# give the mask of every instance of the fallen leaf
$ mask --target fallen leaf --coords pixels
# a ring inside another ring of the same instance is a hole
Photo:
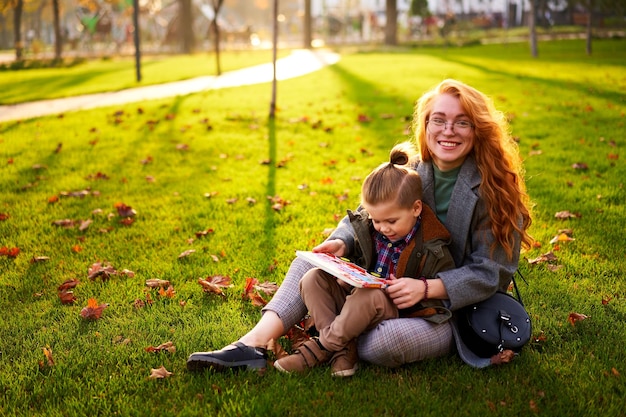
[[[206,277],[208,279],[198,278],[198,282],[202,287],[204,292],[214,293],[221,296],[225,296],[222,288],[228,288],[233,286],[231,283],[231,277],[216,275],[218,276]]]
[[[162,379],[167,378],[173,374],[167,370],[164,366],[160,366],[162,367],[155,369],[151,369],[151,371],[150,378],[155,379]]]
[[[572,312],[572,313],[569,314],[568,318],[568,322],[573,326],[575,326],[576,322],[584,320],[588,318],[588,316],[584,314]]]
[[[133,217],[137,214],[135,210],[121,202],[119,202],[114,204],[114,206],[117,210],[119,216],[122,217]]]
[[[250,293],[248,293],[247,297],[249,298],[254,306],[261,307],[265,306],[267,303],[258,293],[254,292]]]
[[[100,318],[104,309],[108,307],[108,303],[98,304],[98,301],[94,298],[89,298],[87,304],[87,306],[82,309],[80,313],[83,318],[89,320],[96,320]]]
[[[507,349],[492,356],[490,360],[491,360],[491,364],[495,365],[508,364],[514,359],[515,355],[514,351],[510,350]]]
[[[187,250],[178,255],[178,259],[186,257],[196,252],[196,250],[192,249],[188,249],[190,250]]]
[[[565,220],[563,219],[575,218],[579,218],[582,216],[578,213],[572,213],[569,211],[560,211],[555,214],[555,218]]]
[[[111,275],[117,274],[117,271],[108,263],[104,265],[98,262],[93,264],[88,270],[88,277],[90,280],[94,280],[101,275],[103,282],[109,279]]]
[[[159,294],[161,297],[170,298],[174,298],[176,292],[172,286],[171,285],[166,288],[159,288]]]
[[[58,291],[63,291],[69,289],[74,288],[81,282],[76,279],[67,279],[69,280],[65,280],[58,288]]]
[[[55,362],[52,355],[52,349],[50,348],[45,347],[43,348],[42,348],[44,356],[46,360],[47,366],[51,367],[55,365]]]
[[[277,291],[278,287],[278,286],[275,282],[271,282],[265,281],[264,283],[257,285],[254,286],[254,288],[264,293],[269,295],[273,294]]]
[[[552,261],[557,261],[557,257],[555,256],[553,252],[548,252],[536,258],[528,260],[529,264],[533,265],[535,264]]]
[[[73,293],[73,291],[66,290],[58,291],[58,295],[60,300],[62,304],[67,305],[75,303],[77,299],[76,298]]]
[[[560,242],[563,242],[574,241],[575,239],[569,236],[565,233],[560,233],[551,239],[550,243],[553,244]]]
[[[154,279],[150,279],[146,280],[146,286],[147,286],[151,288],[155,288],[159,287],[166,288],[170,285],[170,281],[168,280]]]
[[[146,352],[152,353],[165,351],[169,353],[174,353],[176,352],[176,348],[171,341],[169,341],[154,347],[155,346],[150,346],[146,348],[145,347]]]
[[[0,256],[6,256],[11,258],[15,258],[20,253],[20,249],[16,247],[14,247],[10,248],[6,246],[2,246],[1,248],[0,246]]]
[[[46,256],[33,256],[33,257],[30,262],[32,263],[36,263],[48,261],[50,258]]]

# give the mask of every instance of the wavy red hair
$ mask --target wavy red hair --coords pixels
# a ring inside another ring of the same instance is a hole
[[[492,232],[495,237],[494,245],[501,245],[508,257],[512,258],[516,240],[515,233],[520,234],[523,247],[529,247],[533,240],[527,231],[531,223],[530,201],[526,191],[523,168],[516,143],[510,135],[508,122],[504,114],[496,109],[491,99],[479,91],[457,80],[446,79],[422,96],[417,102],[413,120],[413,125],[418,153],[423,161],[432,161],[432,156],[427,146],[426,123],[432,110],[434,99],[443,94],[448,94],[458,98],[465,113],[474,125],[475,140],[472,152],[482,178],[480,192],[488,208]]]

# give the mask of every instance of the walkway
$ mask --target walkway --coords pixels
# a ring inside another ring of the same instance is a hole
[[[205,76],[177,82],[133,88],[114,92],[110,92],[16,104],[12,105],[0,105],[0,122],[19,119],[27,119],[41,116],[122,104],[189,94],[214,89],[233,87],[262,83],[271,82],[273,78],[273,64],[268,63],[224,73],[219,76]],[[281,80],[298,77],[319,70],[325,66],[335,64],[340,58],[338,54],[325,50],[296,50],[287,57],[277,60],[276,69],[276,79]]]

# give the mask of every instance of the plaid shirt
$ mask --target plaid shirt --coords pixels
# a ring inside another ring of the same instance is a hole
[[[421,217],[417,219],[417,221],[413,228],[404,238],[394,242],[392,242],[379,232],[374,230],[373,234],[377,255],[377,260],[374,271],[372,272],[381,277],[386,278],[390,277],[391,273],[395,275],[396,268],[401,252],[404,250],[419,228],[421,224]]]

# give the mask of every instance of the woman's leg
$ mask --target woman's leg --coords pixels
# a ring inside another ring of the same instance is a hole
[[[359,357],[363,360],[378,365],[390,367],[397,367],[405,364],[446,355],[454,350],[454,340],[450,323],[436,324],[420,318],[398,318],[383,321],[375,328],[361,335],[358,339],[358,347]]]

